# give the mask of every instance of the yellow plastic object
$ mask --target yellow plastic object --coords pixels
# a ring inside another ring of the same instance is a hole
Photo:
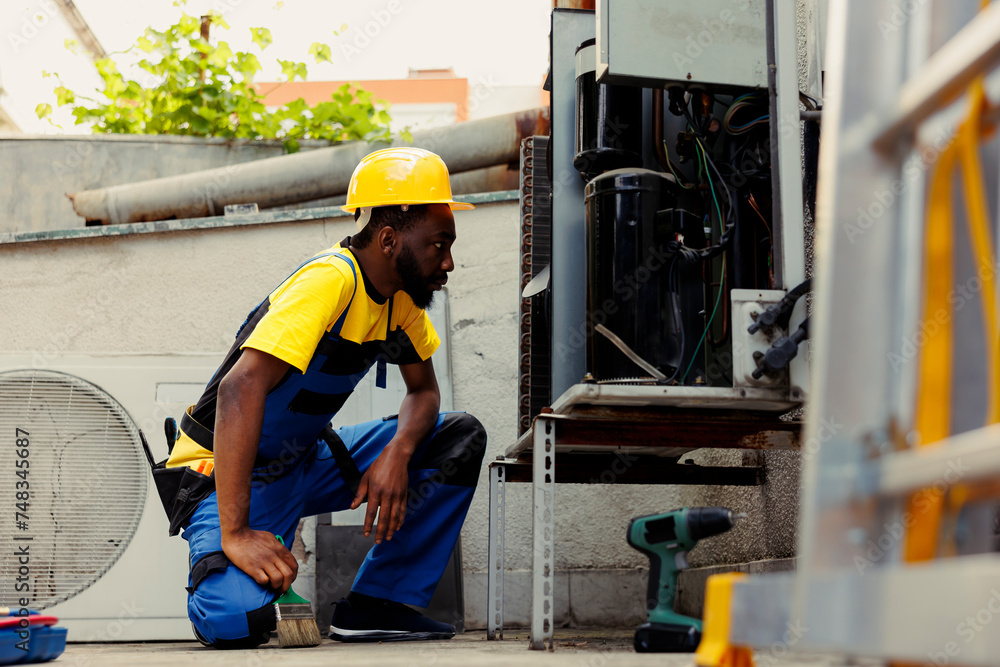
[[[472,210],[474,205],[453,201],[448,170],[444,162],[437,154],[424,149],[409,147],[399,147],[379,150],[364,157],[353,173],[349,186],[346,204],[341,209],[352,214],[359,208],[393,205],[413,205],[439,203],[448,204],[452,210]]]
[[[747,647],[734,646],[729,643],[731,616],[731,602],[733,583],[748,576],[743,573],[728,573],[711,576],[707,579],[702,638],[695,655],[695,664],[699,667],[754,667],[752,650]]]
[[[969,85],[969,114],[960,126],[955,141],[943,152],[931,181],[928,204],[925,243],[925,288],[923,314],[925,323],[935,319],[936,333],[928,336],[920,352],[915,428],[919,435],[919,447],[933,445],[950,434],[953,349],[953,224],[953,175],[957,167],[962,176],[964,207],[981,287],[979,291],[985,332],[988,400],[985,421],[987,425],[1000,421],[1000,354],[997,349],[1000,335],[996,306],[995,261],[991,228],[979,154],[982,132],[981,121],[985,100],[982,76]],[[944,494],[938,487],[920,490],[909,497],[907,511],[912,520],[904,543],[904,559],[909,562],[925,561],[947,554],[938,552],[938,539],[944,507]],[[955,514],[965,501],[968,492],[959,485],[952,489],[948,510]]]

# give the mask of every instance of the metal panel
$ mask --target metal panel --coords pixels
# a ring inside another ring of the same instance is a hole
[[[773,22],[775,58],[775,69],[775,90],[771,118],[772,138],[776,129],[778,151],[777,160],[772,160],[772,178],[779,184],[780,206],[779,264],[776,268],[777,286],[791,289],[805,280],[803,213],[803,203],[801,181],[801,140],[799,104],[798,70],[789,64],[796,62],[797,47],[796,14],[788,2],[774,1]],[[805,306],[804,301],[797,309],[799,317],[794,316],[789,330],[794,331],[804,318]]]
[[[610,384],[576,384],[560,396],[551,406],[556,413],[563,413],[571,406],[580,404],[614,406],[662,406],[702,408],[736,409],[771,412],[783,412],[795,407],[798,403],[788,400],[787,391],[768,388],[740,388]]]
[[[597,44],[598,50],[597,76],[603,83],[628,83],[650,87],[661,87],[671,84],[701,83],[725,86],[767,87],[764,0],[701,0],[696,3],[685,0],[636,0],[628,3],[603,0],[599,3]]]
[[[595,16],[589,11],[555,9],[552,14],[551,74],[552,78],[551,110],[552,198],[552,263],[551,284],[552,306],[552,397],[558,396],[586,374],[585,324],[586,244],[584,197],[584,182],[573,166],[575,131],[576,85],[575,51],[582,42],[595,36]]]

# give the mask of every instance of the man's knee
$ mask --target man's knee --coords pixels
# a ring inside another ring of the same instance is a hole
[[[237,610],[229,610],[212,613],[201,614],[189,606],[189,614],[196,637],[205,646],[220,649],[243,649],[254,648],[268,642],[272,631],[276,629],[276,619],[273,604],[267,604],[255,610],[244,612]]]
[[[487,443],[487,434],[481,423],[472,415],[463,412],[447,413],[432,442],[432,446],[420,466],[424,468],[436,468],[442,471],[445,483],[464,486],[476,486]]]
[[[207,646],[223,649],[240,648],[252,648],[268,642],[271,631],[276,628],[276,619],[272,601],[274,593],[261,587],[225,559],[221,552],[214,552],[199,559],[192,569],[191,585],[189,589],[188,612],[198,640]],[[254,609],[243,608],[237,601],[241,601]],[[210,560],[215,564],[207,568],[202,565]]]

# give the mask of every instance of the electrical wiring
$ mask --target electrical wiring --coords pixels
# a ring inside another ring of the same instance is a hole
[[[677,298],[672,307],[674,320],[678,327],[680,334],[680,346],[678,362],[672,375],[665,381],[668,383],[675,381],[683,363],[685,344],[685,333],[679,306],[680,295],[679,286],[677,278],[678,266],[678,261],[674,260],[671,264],[670,270],[668,273],[668,291],[677,295]]]
[[[735,99],[724,115],[722,123],[723,127],[729,134],[735,135],[747,133],[754,127],[764,124],[770,119],[768,114],[761,115],[754,120],[740,125],[733,125],[732,120],[735,114],[743,109],[749,109],[760,107],[760,98],[764,93],[761,91],[755,91],[741,96]]]
[[[769,115],[766,114],[756,119],[755,120],[743,125],[728,125],[726,129],[729,129],[731,134],[741,134],[746,132],[756,126],[769,122]]]
[[[753,210],[755,211],[760,218],[768,232],[769,236],[771,234],[771,230],[769,225],[766,219],[763,215],[755,198],[752,192],[748,195],[748,202]]]
[[[711,194],[720,223],[720,230],[724,235],[726,230],[725,221],[722,211],[715,193],[715,188],[708,170],[708,156],[704,146],[699,139],[696,143],[700,149],[701,158],[706,166],[706,174]],[[720,339],[716,340],[714,336],[709,340],[714,346],[718,346],[726,336],[728,320],[728,307],[725,307],[723,315],[723,330]],[[720,276],[719,289],[724,291],[726,274],[725,267],[725,262],[723,262],[722,272]],[[729,194],[729,190],[723,183],[722,185],[726,189],[730,207],[729,210],[731,216],[733,212],[732,200]],[[713,313],[713,319],[708,322],[708,329],[710,329],[714,321],[714,310]],[[716,174],[721,179],[716,168]]]
[[[799,98],[808,109],[812,111],[820,110],[821,106],[818,100],[800,91],[799,92]]]
[[[705,169],[710,191],[720,223],[720,227],[724,231],[724,218],[719,204],[708,168],[707,156],[704,147],[701,143],[700,139],[696,139],[696,146],[700,149],[698,152],[701,162],[705,165]],[[730,212],[732,209],[732,202],[730,197]],[[727,192],[728,195],[728,187]]]
[[[687,376],[690,371],[707,334],[718,309],[724,290],[720,288],[719,293],[716,299],[715,305],[711,314],[708,325],[706,327],[693,353],[692,357],[684,374],[681,379],[682,384],[686,380]],[[726,262],[724,257],[722,264],[722,273],[725,273]]]
[[[714,322],[722,296],[725,291],[726,259],[725,256],[722,261],[718,294],[711,314],[686,370],[680,382],[684,382]],[[718,171],[710,161],[704,146],[700,139],[696,138],[696,144],[700,158],[705,166],[705,174],[719,220],[720,228],[724,237],[732,229],[731,225],[727,230],[721,207],[715,194],[715,189],[709,168],[714,169],[718,177]],[[731,210],[732,206],[731,196],[726,188]],[[724,247],[721,238],[719,247]]]
[[[747,202],[758,216],[764,225],[768,235],[758,242],[760,244],[766,243],[767,262],[769,281],[773,283],[772,264],[772,248],[770,243],[772,235],[770,225],[760,209],[753,192],[750,192],[747,198]],[[756,254],[755,257],[755,277],[757,276],[756,261]]]
[[[706,163],[715,173],[718,179],[719,184],[722,186],[726,193],[730,212],[734,210],[734,207],[731,193],[714,162],[710,159],[704,145],[699,138],[696,138],[696,142],[700,145]]]
[[[710,157],[700,136],[694,126],[689,127],[695,135],[697,161],[699,166],[699,179],[703,173],[709,184],[709,188],[719,216],[722,234],[718,244],[699,249],[690,248],[684,245],[682,241],[675,240],[668,243],[667,252],[676,253],[687,263],[694,263],[710,259],[723,253],[731,242],[734,229],[733,217],[725,215],[723,210],[719,203],[715,193],[715,187],[710,175],[711,171],[715,172],[719,185],[725,190],[729,213],[735,210],[730,189],[726,186],[718,169]],[[689,116],[686,109],[685,114]]]
[[[678,185],[684,189],[691,189],[694,187],[694,183],[685,184],[678,173],[675,169],[672,159],[670,159],[668,151],[667,154],[667,164],[669,170],[674,177]],[[665,153],[667,150],[667,142],[663,140]]]

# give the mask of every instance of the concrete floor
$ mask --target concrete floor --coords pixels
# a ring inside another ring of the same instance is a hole
[[[375,644],[347,644],[326,640],[318,648],[280,649],[276,641],[255,650],[239,651],[218,651],[204,648],[194,642],[172,642],[117,644],[71,644],[60,659],[60,663],[82,667],[208,665],[224,667],[262,667],[270,665],[327,666],[332,664],[410,667],[484,667],[517,664],[521,667],[532,665],[586,667],[657,665],[663,667],[687,667],[694,664],[690,654],[636,654],[632,647],[632,632],[628,630],[556,630],[554,652],[532,651],[527,650],[528,631],[507,631],[505,641],[488,642],[483,631],[467,632],[449,641]],[[785,656],[758,656],[757,667],[834,667],[863,664],[831,656]]]

